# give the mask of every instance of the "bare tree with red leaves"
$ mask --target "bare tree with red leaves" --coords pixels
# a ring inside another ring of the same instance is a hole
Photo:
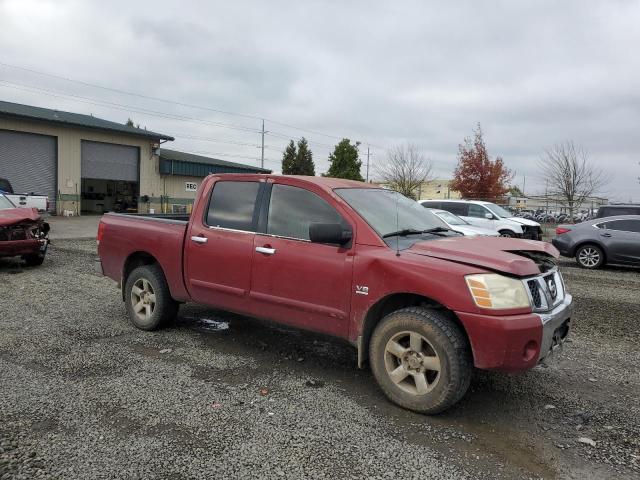
[[[464,143],[459,145],[458,164],[454,172],[453,179],[450,185],[451,189],[460,192],[463,198],[490,200],[494,201],[508,192],[510,182],[514,175],[505,165],[501,157],[496,157],[494,161],[489,157],[484,141],[481,127],[479,122],[474,132],[474,136],[465,138]]]

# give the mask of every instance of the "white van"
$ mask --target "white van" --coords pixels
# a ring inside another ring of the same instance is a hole
[[[542,240],[542,230],[539,223],[534,221],[518,217],[514,217],[509,211],[491,202],[467,200],[423,200],[419,203],[428,208],[445,210],[457,215],[473,225],[492,230],[496,230],[504,237],[513,237],[537,240]]]

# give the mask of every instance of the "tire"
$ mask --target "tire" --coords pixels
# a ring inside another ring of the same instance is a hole
[[[590,269],[597,269],[604,265],[605,261],[605,256],[603,250],[595,244],[587,244],[586,245],[582,245],[576,250],[575,257],[577,263],[581,268]]]
[[[394,312],[384,317],[376,327],[370,340],[369,359],[375,379],[382,390],[390,400],[400,406],[420,413],[431,414],[440,413],[459,401],[465,394],[469,386],[473,368],[469,344],[464,334],[445,311],[419,307],[408,307]]]
[[[155,330],[174,320],[178,312],[179,304],[172,298],[163,272],[158,264],[143,265],[133,270],[126,279],[124,299],[128,315],[132,324],[139,329],[148,331]]]
[[[42,265],[45,259],[45,254],[41,253],[37,253],[35,254],[31,254],[22,256],[23,261],[25,262],[27,266],[33,267],[34,266],[38,266]]]
[[[501,237],[510,238],[515,238],[516,236],[514,232],[507,230],[500,230],[499,232]]]

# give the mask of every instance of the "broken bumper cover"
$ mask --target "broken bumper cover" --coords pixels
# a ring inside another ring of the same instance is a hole
[[[468,335],[473,352],[474,364],[477,368],[515,373],[531,369],[561,346],[569,331],[572,308],[572,296],[567,294],[563,301],[551,311],[544,313],[531,313],[518,315],[494,316],[460,312],[455,312],[463,324]]]
[[[561,349],[570,329],[570,321],[573,309],[572,302],[572,296],[567,294],[561,303],[548,313],[537,313],[542,323],[543,327],[542,339],[540,350],[539,361],[551,356],[557,349]]]
[[[35,239],[30,239],[26,240],[22,240],[4,241],[0,242],[0,257],[9,257],[23,255],[31,255],[46,252],[47,247],[49,242],[48,239],[43,240]]]

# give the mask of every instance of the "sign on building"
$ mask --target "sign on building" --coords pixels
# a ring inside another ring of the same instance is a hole
[[[188,192],[196,192],[198,187],[197,183],[193,182],[185,182],[185,191]]]

